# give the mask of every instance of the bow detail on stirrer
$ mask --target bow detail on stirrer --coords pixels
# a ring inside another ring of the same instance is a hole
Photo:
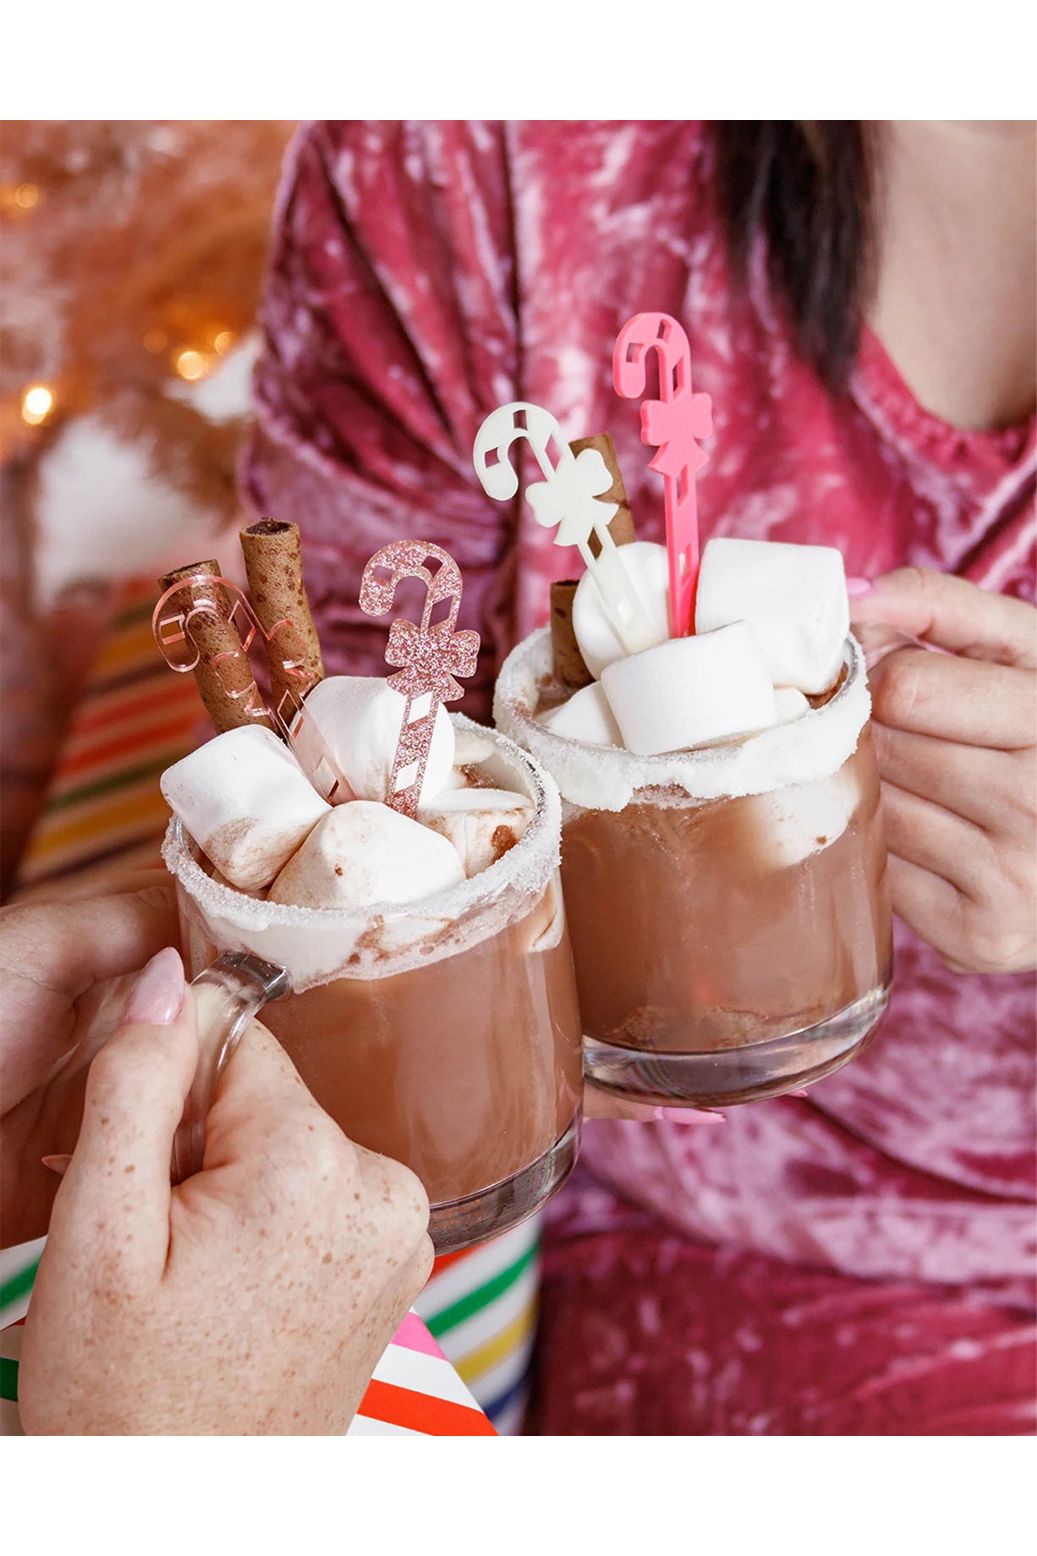
[[[575,545],[597,587],[609,622],[627,653],[636,653],[656,641],[643,603],[607,527],[619,505],[599,498],[613,483],[604,459],[596,449],[585,449],[575,457],[555,417],[544,408],[528,402],[512,402],[488,414],[476,436],[473,452],[474,467],[485,492],[498,500],[511,499],[519,490],[519,473],[513,461],[513,446],[524,439],[533,453],[544,479],[525,488],[537,522],[546,528],[557,526],[554,544]],[[600,549],[596,555],[590,544],[592,534],[596,538]]]
[[[561,545],[581,545],[586,543],[591,533],[596,533],[611,520],[619,507],[615,502],[603,503],[598,499],[612,486],[612,477],[599,451],[587,448],[570,462],[560,465],[549,481],[534,482],[527,487],[526,494],[537,523],[546,528],[558,527],[555,543]]]
[[[360,609],[375,617],[392,609],[398,584],[411,577],[425,584],[426,593],[420,625],[401,617],[391,623],[385,657],[388,664],[400,668],[387,679],[387,684],[406,698],[403,719],[389,784],[388,805],[412,818],[416,815],[439,705],[464,695],[456,676],[470,677],[476,669],[480,635],[472,630],[455,631],[463,586],[460,570],[450,554],[435,544],[419,541],[396,541],[380,549],[366,564],[359,594]],[[444,601],[448,612],[442,620],[432,622],[433,610]]]
[[[641,409],[642,441],[658,448],[648,467],[658,474],[676,476],[685,468],[694,474],[708,462],[708,457],[696,442],[712,434],[713,428],[711,397],[704,393],[693,393],[677,400],[644,402]]]
[[[613,353],[614,389],[622,398],[639,399],[647,388],[647,356],[654,351],[658,358],[660,393],[641,407],[641,441],[658,449],[648,468],[664,476],[664,501],[669,572],[670,628],[674,637],[693,631],[695,594],[699,563],[699,549],[695,474],[708,460],[697,441],[712,433],[711,397],[692,391],[690,345],[681,324],[664,313],[641,313],[630,319],[620,331]]]

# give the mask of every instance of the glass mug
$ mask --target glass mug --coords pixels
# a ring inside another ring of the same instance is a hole
[[[483,737],[493,753],[480,767],[495,787],[521,792],[534,801],[534,815],[524,836],[488,869],[457,886],[418,902],[353,910],[318,910],[265,902],[213,879],[196,846],[175,818],[167,831],[163,857],[176,882],[184,957],[190,974],[213,986],[202,1061],[177,1142],[177,1177],[199,1165],[205,1114],[222,1065],[251,1015],[262,1007],[262,1020],[279,1039],[315,1098],[356,1143],[406,1163],[424,1183],[431,1203],[430,1234],[440,1254],[498,1234],[527,1217],[562,1184],[575,1162],[580,1132],[581,1036],[572,959],[558,874],[561,805],[555,784],[512,742],[455,714],[455,726]]]
[[[611,1094],[658,1105],[722,1106],[779,1095],[829,1075],[863,1049],[888,1004],[892,954],[878,775],[870,735],[870,704],[863,656],[852,637],[844,647],[844,677],[830,700],[790,723],[697,751],[643,757],[554,735],[534,716],[553,705],[550,638],[547,628],[519,644],[502,667],[495,698],[495,722],[557,779],[563,798],[562,876],[577,974],[587,1078]]]

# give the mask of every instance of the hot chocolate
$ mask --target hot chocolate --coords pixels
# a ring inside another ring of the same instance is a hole
[[[576,1156],[581,1080],[580,1027],[571,954],[557,873],[560,805],[555,786],[509,741],[455,717],[460,753],[485,752],[458,781],[526,797],[531,818],[522,836],[479,873],[417,901],[340,909],[307,908],[245,895],[213,880],[180,823],[171,823],[164,858],[177,881],[185,956],[194,975],[226,950],[250,952],[287,969],[294,992],[264,1010],[262,1019],[281,1040],[315,1097],[355,1141],[407,1163],[422,1179],[432,1203],[430,1231],[439,1251],[461,1247],[521,1220],[564,1180]]]
[[[846,1061],[868,1039],[887,1001],[890,972],[890,926],[877,775],[867,723],[869,705],[863,662],[852,639],[845,648],[845,679],[831,698],[785,725],[704,749],[643,757],[566,738],[541,720],[558,702],[547,635],[541,632],[519,647],[506,662],[497,686],[496,719],[556,776],[564,797],[562,876],[573,939],[589,1076],[597,1085],[647,1101],[721,1105],[776,1094],[818,1078]]]

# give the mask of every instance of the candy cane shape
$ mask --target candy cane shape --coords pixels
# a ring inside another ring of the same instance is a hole
[[[641,313],[630,319],[619,333],[613,355],[614,389],[623,398],[638,399],[646,392],[646,357],[653,348],[659,357],[660,397],[641,406],[641,435],[643,443],[659,448],[649,468],[664,476],[664,502],[669,571],[670,628],[673,636],[682,636],[694,631],[694,602],[699,563],[699,547],[695,474],[708,460],[696,441],[712,433],[711,397],[692,392],[690,346],[681,324],[664,313]]]
[[[240,704],[248,717],[264,723],[273,716],[263,700],[247,659],[248,649],[260,627],[247,599],[238,587],[220,575],[201,571],[183,576],[163,592],[154,608],[152,622],[154,637],[169,667],[179,673],[190,673],[205,665],[212,669],[229,701]],[[205,648],[196,632],[208,619],[233,626],[241,644],[219,652],[207,659]],[[182,644],[189,644],[193,654],[182,657],[175,650]],[[187,599],[176,609],[176,597],[187,592]],[[243,617],[248,630],[242,634],[240,621]]]
[[[358,600],[363,612],[376,617],[392,609],[398,584],[411,577],[424,582],[426,593],[420,626],[400,617],[391,623],[385,657],[388,665],[403,667],[386,682],[406,698],[403,719],[390,777],[388,805],[413,819],[416,814],[439,704],[457,699],[464,693],[455,676],[470,677],[476,669],[479,635],[472,630],[455,631],[463,584],[459,567],[446,551],[433,544],[420,541],[396,541],[380,549],[366,564]],[[433,624],[432,613],[442,601],[447,605],[446,616]]]
[[[204,663],[217,678],[226,699],[240,706],[250,721],[272,725],[290,746],[296,746],[306,720],[305,697],[318,679],[301,666],[301,637],[287,617],[275,623],[269,632],[264,629],[246,595],[235,583],[220,575],[201,571],[184,575],[164,591],[157,602],[152,615],[153,636],[169,667],[179,673],[195,672]],[[279,640],[280,663],[293,684],[283,692],[274,708],[264,702],[250,666],[247,653],[258,635],[270,643]],[[340,781],[321,738],[316,766],[306,774],[324,798],[334,802]],[[207,658],[198,631],[207,619],[232,626],[237,643]],[[177,609],[176,596],[188,593]],[[296,647],[284,642],[294,636]],[[181,644],[190,645],[190,649],[180,652]]]
[[[612,484],[612,477],[599,451],[588,448],[575,457],[555,417],[543,408],[528,402],[515,402],[499,407],[485,419],[476,436],[473,452],[475,470],[486,493],[499,500],[509,500],[518,492],[520,481],[510,453],[515,442],[528,441],[544,479],[525,488],[536,522],[546,528],[557,527],[554,544],[576,546],[599,591],[609,621],[627,655],[653,645],[656,640],[645,608],[610,533],[609,524],[619,504],[599,500]],[[601,546],[597,557],[589,546],[592,533]]]

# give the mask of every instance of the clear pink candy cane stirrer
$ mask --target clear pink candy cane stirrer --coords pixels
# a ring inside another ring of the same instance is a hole
[[[641,441],[659,450],[648,468],[663,475],[666,536],[669,564],[670,629],[673,636],[682,636],[694,631],[694,603],[699,563],[699,547],[695,474],[708,460],[696,441],[712,433],[712,409],[709,395],[692,392],[690,346],[682,326],[671,317],[660,313],[641,313],[630,319],[619,333],[613,355],[614,389],[623,398],[636,399],[643,395],[647,385],[646,358],[653,348],[659,357],[660,398],[644,402],[641,408]]]
[[[455,676],[470,677],[476,669],[479,635],[472,630],[455,631],[463,585],[459,567],[446,551],[433,544],[420,541],[396,541],[380,549],[365,565],[358,602],[365,613],[380,617],[392,608],[398,584],[411,577],[425,583],[426,594],[420,626],[401,617],[391,623],[385,657],[388,665],[402,667],[386,682],[406,699],[401,731],[391,772],[387,804],[412,819],[416,813],[439,705],[458,698],[464,693]],[[441,604],[446,606],[446,615],[433,623],[432,615]]]
[[[299,633],[286,618],[265,630],[246,594],[230,579],[202,571],[181,576],[160,595],[153,612],[152,627],[155,640],[168,666],[179,673],[198,672],[199,666],[207,663],[229,702],[239,705],[243,714],[260,725],[270,725],[294,749],[307,719],[305,697],[318,680],[301,665]],[[265,704],[248,662],[248,652],[257,636],[276,646],[285,679],[291,683],[273,708]],[[306,774],[322,796],[334,804],[342,785],[322,739],[318,738],[316,766]],[[205,624],[226,624],[235,629],[225,636],[230,646],[208,657]]]
[[[510,453],[514,444],[523,439],[529,444],[544,479],[525,488],[536,521],[546,528],[557,527],[554,544],[576,546],[597,587],[610,622],[626,653],[635,653],[654,644],[655,638],[645,608],[608,528],[619,505],[599,500],[612,484],[612,478],[599,451],[589,448],[574,456],[555,417],[545,409],[529,402],[515,402],[499,407],[486,418],[476,436],[473,453],[475,470],[486,493],[499,501],[515,497],[521,483]],[[600,549],[596,557],[589,544],[592,533],[598,539]]]

